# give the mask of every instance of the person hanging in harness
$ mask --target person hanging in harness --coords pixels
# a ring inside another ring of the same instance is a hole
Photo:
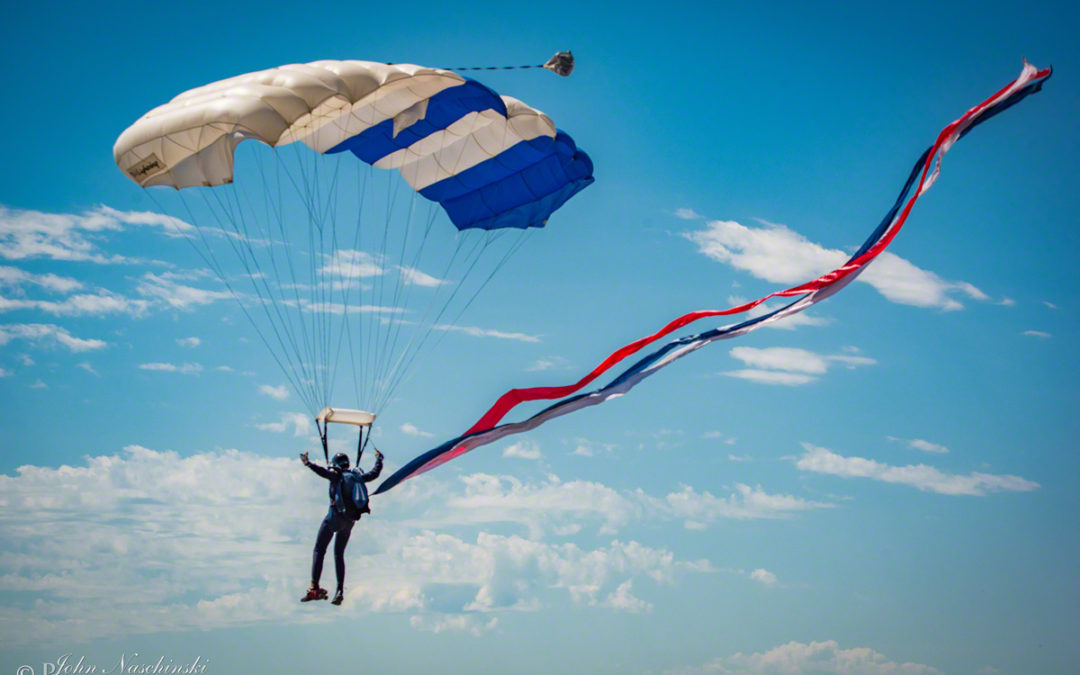
[[[354,525],[363,513],[370,513],[366,483],[375,480],[381,473],[384,455],[376,449],[376,459],[373,469],[365,474],[359,467],[351,468],[349,458],[345,453],[337,453],[327,468],[310,461],[306,452],[300,454],[301,462],[318,475],[329,480],[330,508],[319,528],[314,547],[310,587],[301,602],[327,599],[327,591],[319,586],[325,554],[331,539],[335,538],[334,553],[337,587],[332,603],[339,606],[342,602],[345,573],[344,553]]]

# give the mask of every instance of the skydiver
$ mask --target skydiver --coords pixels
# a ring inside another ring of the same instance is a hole
[[[319,586],[325,554],[331,539],[335,537],[334,554],[337,588],[331,604],[338,605],[342,604],[345,573],[344,553],[354,525],[360,516],[357,512],[354,519],[344,507],[341,486],[346,472],[350,471],[349,457],[343,453],[336,454],[329,466],[323,467],[309,460],[308,453],[304,452],[300,456],[302,463],[314,472],[329,481],[330,508],[319,528],[313,551],[311,585],[301,602],[327,599],[327,591]],[[358,467],[351,472],[365,483],[377,479],[382,469],[383,454],[376,449],[376,459],[373,469],[365,474]],[[365,503],[361,512],[370,512]]]

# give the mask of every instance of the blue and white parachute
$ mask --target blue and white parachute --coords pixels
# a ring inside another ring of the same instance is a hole
[[[235,295],[298,394],[313,413],[332,403],[338,357],[349,358],[342,379],[355,379],[355,406],[376,412],[389,400],[428,338],[460,328],[454,321],[520,244],[523,230],[543,227],[553,212],[594,180],[591,159],[541,111],[451,71],[406,64],[393,65],[363,61],[322,61],[284,66],[234,77],[189,90],[145,114],[119,136],[113,151],[118,167],[148,194],[158,208],[195,225],[199,236],[191,238],[204,262]],[[395,169],[404,179],[384,180],[380,169]]]

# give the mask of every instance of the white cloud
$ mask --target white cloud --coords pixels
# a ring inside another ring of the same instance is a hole
[[[13,375],[13,372],[9,370],[2,367],[0,367],[0,378],[9,377]]]
[[[100,375],[93,367],[89,362],[81,362],[77,364],[77,367],[95,376],[101,377]]]
[[[751,369],[742,369],[723,373],[727,376],[751,381],[763,384],[790,386],[796,386],[813,382],[816,378],[810,375]]]
[[[827,371],[828,365],[824,357],[803,349],[778,347],[762,349],[740,346],[730,350],[731,356],[742,361],[748,366],[755,368],[761,368],[805,373],[815,375],[823,374]]]
[[[348,249],[341,249],[334,252],[332,256],[327,256],[327,261],[321,271],[325,274],[350,279],[364,278],[383,275],[385,271],[382,258],[363,251]]]
[[[81,352],[101,349],[107,346],[107,342],[96,339],[83,339],[74,337],[64,328],[50,324],[9,324],[0,326],[0,347],[14,340],[20,339],[38,343],[57,343],[73,352]]]
[[[764,384],[796,386],[812,382],[827,371],[832,363],[839,363],[850,369],[859,366],[876,364],[875,360],[867,357],[857,356],[850,353],[837,355],[822,355],[802,349],[792,348],[756,348],[739,346],[730,351],[731,356],[742,361],[750,368],[726,372],[722,374]]]
[[[325,484],[290,457],[272,457],[232,450],[183,456],[130,445],[121,456],[88,456],[79,465],[57,468],[25,466],[0,480],[6,519],[0,519],[0,541],[19,556],[0,555],[0,592],[19,590],[33,606],[0,613],[0,632],[12,643],[63,638],[86,640],[159,631],[206,630],[257,623],[319,620],[295,600],[305,584],[295,577],[310,564],[310,546],[326,503]],[[375,499],[376,517],[361,521],[363,544],[350,547],[346,603],[335,616],[354,620],[369,612],[405,612],[416,630],[488,632],[514,615],[491,613],[504,610],[533,611],[575,604],[622,612],[649,611],[649,591],[658,584],[676,584],[686,575],[716,571],[707,560],[681,561],[670,551],[610,535],[633,521],[661,519],[775,518],[829,506],[738,484],[726,499],[684,488],[674,495],[656,498],[587,481],[561,481],[553,475],[536,484],[510,477],[476,474],[445,481],[430,474]],[[318,448],[306,414],[290,413],[272,431],[299,433],[298,450]],[[492,533],[491,522],[529,531],[527,536]],[[78,530],[81,549],[71,549],[62,533]],[[583,525],[598,525],[603,540],[590,542]],[[18,524],[33,512],[36,526],[31,532]],[[333,565],[327,564],[323,585],[333,584]],[[131,514],[138,512],[139,527],[131,527]]]
[[[525,370],[530,371],[543,371],[556,369],[561,370],[569,368],[570,364],[568,360],[559,356],[549,356],[537,360]]]
[[[618,445],[611,443],[601,443],[593,441],[589,439],[579,437],[573,440],[574,449],[571,454],[579,456],[589,457],[593,457],[601,452],[608,453],[612,452]]]
[[[911,439],[908,443],[909,447],[926,452],[942,454],[948,453],[949,451],[947,447],[943,445],[934,443],[921,439]]]
[[[163,372],[172,372],[187,375],[196,375],[202,372],[203,368],[199,363],[184,363],[179,366],[171,363],[157,362],[139,364],[138,368],[141,370]]]
[[[193,337],[180,338],[176,340],[177,344],[182,347],[192,349],[200,346],[201,342],[200,338],[192,336]]]
[[[1014,491],[1031,491],[1040,488],[1039,484],[1014,475],[1002,475],[974,472],[967,474],[948,473],[927,465],[894,466],[856,456],[844,457],[825,448],[803,443],[804,454],[796,458],[795,465],[801,470],[850,478],[867,478],[884,482],[907,485],[925,491],[948,495],[983,496],[991,492]]]
[[[105,264],[116,263],[141,262],[118,255],[106,255],[98,249],[96,242],[102,233],[110,231],[123,231],[127,225],[160,227],[166,234],[177,236],[195,230],[192,226],[175,218],[147,212],[125,212],[102,206],[77,214],[63,214],[13,209],[0,206],[0,257],[13,260],[39,258],[47,258],[55,260],[86,261]]]
[[[433,325],[433,329],[442,331],[453,332],[459,332],[474,337],[492,337],[502,339],[515,340],[530,343],[537,343],[541,341],[539,337],[515,332],[506,332],[501,330],[443,324]]]
[[[762,568],[752,570],[749,575],[750,579],[768,588],[778,587],[779,581],[775,574]]]
[[[309,415],[301,413],[292,412],[290,413],[282,413],[278,422],[255,424],[256,428],[260,430],[276,433],[285,433],[292,427],[294,437],[307,437],[311,432],[312,420]]]
[[[429,432],[423,431],[411,423],[406,422],[400,426],[400,430],[407,435],[428,438],[432,437],[435,435]]]
[[[33,389],[47,389],[48,385],[39,379],[32,383],[29,387]]]
[[[151,305],[144,300],[134,300],[100,288],[96,293],[80,294],[72,295],[60,301],[4,298],[0,296],[0,312],[23,310],[37,310],[56,316],[78,316],[116,314],[127,314],[140,317]]]
[[[541,458],[541,452],[538,444],[532,441],[524,440],[512,444],[504,449],[502,456],[519,458],[523,459],[536,460]]]
[[[705,525],[722,518],[741,520],[786,518],[795,513],[820,508],[831,508],[833,504],[811,501],[790,495],[769,494],[759,486],[753,487],[743,484],[736,484],[733,491],[726,497],[717,497],[708,492],[698,492],[689,486],[682,486],[680,491],[669,494],[661,500],[641,496],[657,510],[668,516],[684,520],[684,525],[690,529],[699,529]]]
[[[1058,309],[1057,305],[1049,301],[1044,300],[1042,301],[1041,301],[1047,308],[1055,310]]]
[[[232,294],[227,291],[215,291],[197,288],[179,283],[173,275],[146,273],[141,278],[135,289],[141,295],[149,297],[174,309],[187,310],[197,306],[206,305],[221,300],[232,298]]]
[[[1032,330],[1027,330],[1022,333],[1025,336],[1032,337],[1045,340],[1045,339],[1049,339],[1053,336],[1050,333],[1042,331]]]
[[[415,268],[403,266],[398,267],[402,282],[406,285],[414,285],[429,288],[435,288],[450,283],[448,280],[439,279],[423,272]]]
[[[0,287],[6,287],[18,289],[26,285],[33,285],[41,287],[53,292],[66,293],[83,288],[83,284],[77,280],[66,277],[61,277],[51,273],[41,274],[35,274],[12,266],[0,266]]]
[[[682,207],[675,210],[674,215],[678,218],[685,220],[694,220],[704,218],[691,208]]]
[[[733,221],[711,221],[702,229],[685,235],[704,255],[770,282],[792,284],[808,281],[842,265],[849,256],[841,250],[828,249],[781,225],[766,223],[761,227],[748,227]],[[889,300],[903,304],[947,310],[961,309],[963,305],[952,296],[961,295],[976,300],[988,300],[986,294],[968,282],[949,282],[889,252],[884,252],[856,279],[871,285]]]
[[[457,615],[441,615],[432,617],[417,615],[410,617],[410,626],[418,630],[436,633],[447,631],[456,631],[467,632],[478,637],[495,629],[498,624],[498,617],[488,619],[484,616],[471,614],[459,614]]]
[[[276,400],[286,400],[289,396],[289,392],[287,386],[283,384],[276,386],[268,385],[264,384],[259,387],[258,391],[262,394],[270,397]]]
[[[667,671],[668,675],[714,674],[729,675],[743,674],[768,675],[787,675],[799,673],[813,673],[819,675],[940,675],[941,671],[931,666],[910,662],[901,663],[889,660],[885,655],[870,648],[862,647],[842,649],[835,640],[805,644],[793,641],[764,652],[748,654],[739,653],[726,657],[720,657],[695,668],[672,670]]]
[[[628,579],[617,587],[616,590],[607,596],[601,605],[607,607],[618,610],[633,613],[637,613],[648,612],[652,610],[652,605],[634,596],[631,592],[632,584],[632,580]]]

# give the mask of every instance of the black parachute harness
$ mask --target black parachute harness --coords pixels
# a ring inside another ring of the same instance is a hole
[[[445,68],[445,70],[458,71],[485,71],[541,68],[549,70],[563,77],[569,76],[572,72],[574,68],[574,58],[571,51],[559,51],[543,64],[529,65],[495,66],[483,66]],[[391,62],[386,65],[393,65]]]

